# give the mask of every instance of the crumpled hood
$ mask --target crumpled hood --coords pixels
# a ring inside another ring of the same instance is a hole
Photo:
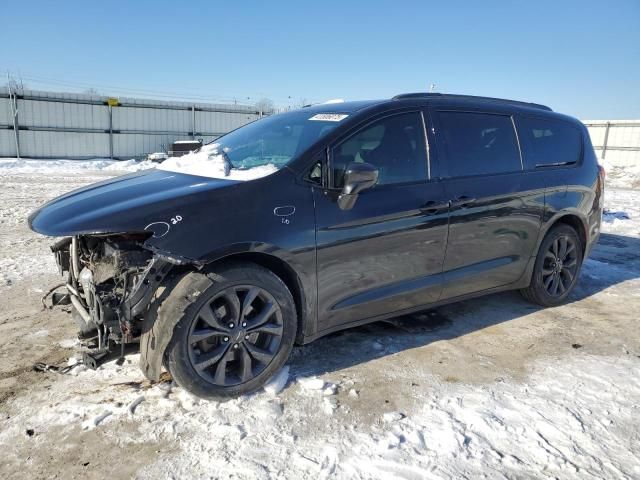
[[[72,191],[47,203],[31,214],[28,219],[30,228],[39,233],[51,236],[66,236],[82,234],[133,232],[152,231],[155,237],[164,235],[171,225],[183,221],[185,208],[190,210],[195,206],[210,201],[214,191],[235,186],[242,182],[223,179],[204,178],[197,176],[152,169],[114,178]]]

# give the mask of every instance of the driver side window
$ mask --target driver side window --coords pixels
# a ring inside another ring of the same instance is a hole
[[[366,162],[377,168],[379,172],[378,185],[418,182],[427,180],[427,157],[425,139],[425,133],[422,116],[419,112],[411,112],[386,117],[368,125],[332,149],[330,174],[331,173],[334,187],[342,189],[344,178],[344,172],[347,166],[353,162],[359,163]]]

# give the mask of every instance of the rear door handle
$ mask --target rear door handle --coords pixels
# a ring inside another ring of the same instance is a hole
[[[450,202],[431,201],[427,201],[420,209],[424,214],[428,215],[432,215],[438,213],[443,210],[448,209]]]
[[[462,195],[464,196],[460,196],[455,199],[451,201],[451,207],[454,208],[464,208],[468,207],[472,205],[476,202],[476,199],[472,197],[466,196]]]

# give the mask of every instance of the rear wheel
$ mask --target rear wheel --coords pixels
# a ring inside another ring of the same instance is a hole
[[[178,322],[166,351],[166,365],[178,384],[198,396],[208,398],[230,397],[244,394],[257,390],[286,362],[293,346],[297,326],[295,306],[292,296],[282,281],[269,270],[253,264],[245,264],[227,268],[209,276],[199,273],[191,273],[190,294],[200,292],[192,303],[187,305],[182,317]]]
[[[541,245],[536,260],[532,277],[531,284],[521,292],[525,299],[543,306],[554,306],[563,302],[575,287],[580,271],[583,255],[583,246],[575,230],[567,225],[559,225],[554,227],[548,232]]]

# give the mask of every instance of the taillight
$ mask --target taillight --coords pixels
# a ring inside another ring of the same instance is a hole
[[[605,169],[602,165],[598,165],[599,173],[599,175],[602,181],[604,181],[606,177],[606,173]]]

